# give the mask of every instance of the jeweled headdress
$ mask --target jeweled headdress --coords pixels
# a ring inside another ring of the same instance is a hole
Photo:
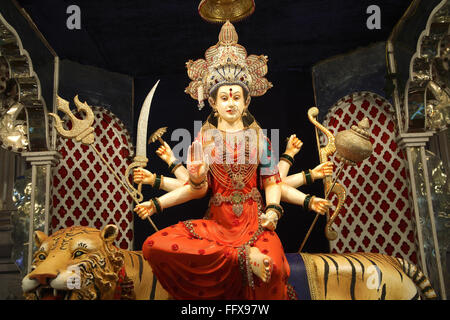
[[[248,56],[245,48],[238,44],[238,35],[233,25],[228,21],[222,26],[219,36],[219,40],[217,44],[209,48],[205,53],[205,59],[199,59],[195,61],[189,60],[186,64],[188,76],[192,80],[189,85],[184,91],[193,98],[199,101],[199,110],[204,106],[203,100],[207,99],[212,91],[222,85],[231,85],[238,84],[246,88],[250,96],[261,96],[273,85],[264,77],[268,70],[267,64],[268,58],[263,55],[252,55]]]

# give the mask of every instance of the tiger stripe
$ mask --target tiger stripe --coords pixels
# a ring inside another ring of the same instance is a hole
[[[143,265],[143,259],[141,255],[138,255],[139,269],[139,277],[140,281],[142,281]]]
[[[422,290],[423,293],[426,293],[433,290],[433,288],[429,285],[424,288]]]
[[[354,260],[358,262],[361,268],[361,277],[362,281],[364,279],[364,275],[365,271],[364,264],[356,257],[351,256]]]
[[[378,253],[316,254],[300,253],[305,265],[311,296],[313,300],[355,300],[359,299],[368,300],[419,300],[422,296],[427,299],[433,299],[436,295],[427,277],[416,266],[401,259]]]
[[[323,255],[327,258],[332,261],[335,267],[336,271],[337,279],[338,284],[339,282],[339,266],[335,259],[334,260],[331,256],[327,255]]]
[[[150,266],[144,259],[141,251],[128,251],[129,258],[130,262],[129,264],[133,267],[134,271],[133,275],[134,275],[133,279],[135,286],[141,288],[140,299],[158,300],[165,299],[169,298],[167,291],[163,288],[153,273]]]
[[[149,300],[154,300],[155,298],[156,289],[157,285],[157,280],[155,276],[153,274],[152,286]]]
[[[386,300],[386,284],[387,283],[383,284],[382,291],[381,295],[379,300]]]
[[[350,263],[351,267],[351,275],[350,292],[351,298],[352,300],[356,300],[355,298],[355,294],[356,276],[356,270],[354,265],[351,261],[351,260],[344,256],[345,259]]]
[[[319,257],[324,261],[324,284],[325,298],[327,295],[327,287],[329,272],[329,265],[327,261],[323,257]]]
[[[415,296],[410,299],[412,300],[420,300],[420,295],[418,291]]]
[[[400,264],[407,275],[415,284],[420,290],[423,295],[424,295],[426,299],[437,299],[437,295],[433,288],[432,288],[431,284],[429,280],[426,276],[418,267],[403,259],[397,258],[398,263]]]
[[[131,262],[133,269],[134,267],[134,262],[133,255],[129,252],[127,252],[128,255]]]
[[[416,281],[420,271],[417,267],[416,270],[412,277],[413,281]]]

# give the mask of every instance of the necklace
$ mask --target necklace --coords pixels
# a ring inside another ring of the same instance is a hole
[[[249,164],[250,154],[248,137],[246,137],[245,142],[244,163],[239,163],[239,155],[236,151],[238,146],[236,135],[232,145],[230,153],[228,153],[228,149],[230,148],[226,142],[226,139],[223,139],[223,143],[222,152],[216,148],[216,152],[218,151],[218,155],[216,154],[217,159],[222,159],[221,167],[224,169],[225,173],[221,172],[219,167],[220,165],[214,162],[210,165],[211,172],[216,179],[220,184],[228,189],[238,190],[242,190],[252,177],[257,168],[257,164]],[[232,158],[231,160],[229,156],[231,152]],[[223,131],[222,135],[226,137]]]

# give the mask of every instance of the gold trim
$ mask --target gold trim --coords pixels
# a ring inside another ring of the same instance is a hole
[[[323,294],[319,289],[317,285],[318,283],[319,282],[315,279],[318,273],[317,271],[317,267],[313,261],[312,257],[308,254],[303,253],[299,253],[301,256],[304,262],[306,270],[309,287],[310,290],[311,300],[322,300],[324,299]]]

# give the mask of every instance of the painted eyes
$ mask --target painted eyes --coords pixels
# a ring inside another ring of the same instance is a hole
[[[73,255],[75,259],[76,258],[77,258],[83,255],[84,253],[85,255],[85,252],[80,250],[76,250],[78,251],[75,251]]]
[[[40,259],[41,261],[46,259],[46,255],[44,254],[39,254],[38,257],[39,261]]]
[[[222,102],[223,101],[227,101],[228,100],[228,96],[224,95],[221,97]],[[238,101],[240,100],[240,95],[235,95],[233,98],[233,100]]]

